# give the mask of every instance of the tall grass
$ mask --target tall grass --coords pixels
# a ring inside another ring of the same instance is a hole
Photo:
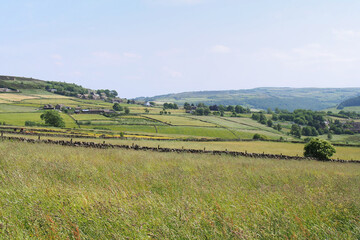
[[[360,166],[355,164],[326,163],[311,161],[306,162],[239,158],[220,156],[142,152],[127,150],[102,150],[8,142],[0,142],[0,238],[9,239],[159,239],[360,239],[360,193],[359,189],[360,177]]]

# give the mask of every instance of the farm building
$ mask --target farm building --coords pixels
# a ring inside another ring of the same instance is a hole
[[[47,105],[44,105],[43,109],[46,110],[53,110],[54,109],[53,105],[49,104],[45,104]]]
[[[55,109],[60,110],[66,106],[63,104],[57,104],[55,107]]]
[[[19,90],[14,91],[14,90],[7,88],[0,88],[0,92],[19,92]]]

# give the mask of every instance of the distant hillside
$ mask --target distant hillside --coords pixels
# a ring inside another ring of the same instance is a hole
[[[174,94],[170,94],[144,98],[138,98],[135,100],[165,102],[174,102],[181,105],[185,102],[194,103],[202,102],[209,105],[217,104],[230,105],[241,105],[259,109],[275,108],[286,109],[291,111],[299,108],[303,109],[320,110],[336,106],[346,99],[356,96],[360,93],[360,88],[254,88],[256,89],[240,90],[212,91],[188,92]]]
[[[114,90],[94,90],[88,89],[76,84],[72,83],[61,82],[51,81],[45,81],[37,79],[23,77],[9,76],[0,75],[0,86],[1,92],[5,92],[21,90],[26,89],[40,89],[48,91],[57,94],[82,98],[89,99],[87,98],[96,99],[101,99],[114,98],[119,94]]]
[[[336,108],[341,109],[342,109],[346,107],[353,107],[360,106],[360,96],[356,96],[358,97],[354,97],[346,100],[340,103],[338,107]]]

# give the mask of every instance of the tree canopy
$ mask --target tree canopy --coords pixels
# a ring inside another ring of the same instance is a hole
[[[312,157],[323,160],[328,160],[336,151],[335,149],[328,141],[316,138],[313,138],[305,145],[304,150],[304,156],[307,157]]]
[[[60,115],[59,112],[55,111],[51,110],[53,111],[47,111],[40,116],[41,119],[44,120],[46,125],[57,127],[65,127],[65,123],[63,119]]]
[[[123,107],[118,103],[114,103],[113,108],[115,111],[123,111]]]

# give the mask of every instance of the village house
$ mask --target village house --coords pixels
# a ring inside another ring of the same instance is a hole
[[[91,98],[95,100],[99,100],[100,99],[100,95],[98,94],[92,93]]]
[[[60,110],[66,106],[63,104],[57,104],[55,107],[55,109]]]
[[[76,107],[74,111],[75,114],[77,114],[81,113],[81,108],[80,107]]]
[[[8,88],[0,88],[0,92],[16,92]]]
[[[56,90],[58,89],[49,89],[48,91],[53,93],[58,91]]]
[[[101,93],[100,94],[100,98],[105,100],[106,98],[107,100],[107,95],[103,92]]]
[[[148,100],[144,105],[144,106],[149,107],[153,106],[152,105]]]
[[[47,105],[44,105],[43,109],[46,110],[53,110],[54,109],[53,105],[49,104],[45,104]]]
[[[113,103],[122,103],[123,102],[122,99],[118,98],[115,98],[110,101]]]

